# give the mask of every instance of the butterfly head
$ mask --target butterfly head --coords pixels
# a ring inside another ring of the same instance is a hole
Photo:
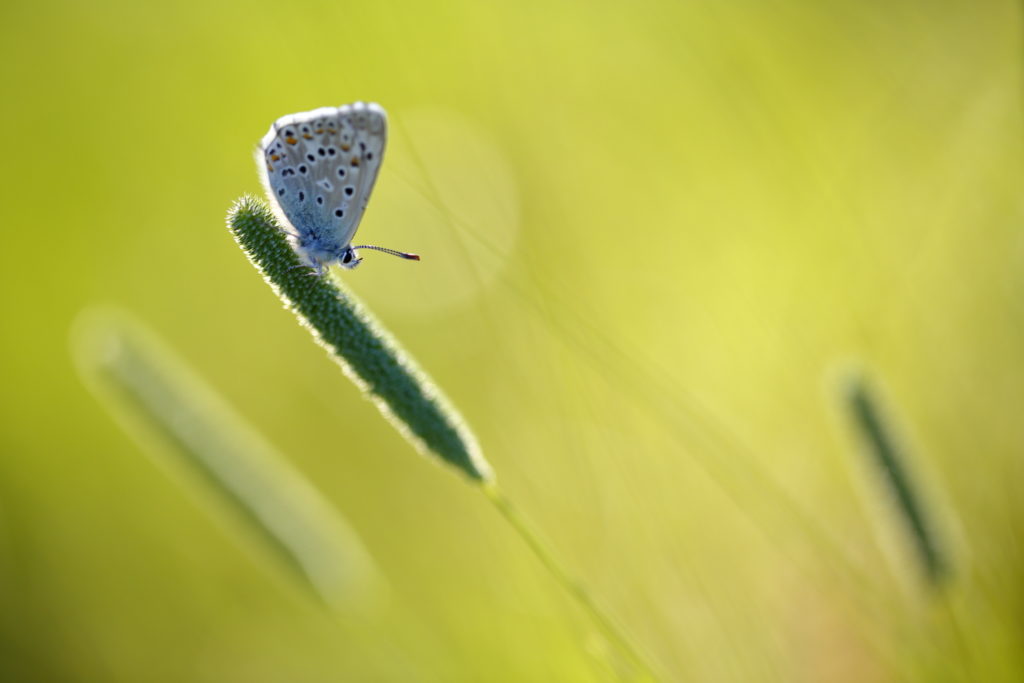
[[[363,260],[357,257],[356,250],[352,246],[344,247],[339,255],[338,260],[342,267],[348,269],[354,269]]]

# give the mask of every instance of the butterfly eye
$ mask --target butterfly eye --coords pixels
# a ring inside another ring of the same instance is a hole
[[[342,262],[343,264],[347,264],[351,262],[352,258],[352,252],[348,250],[343,257]]]

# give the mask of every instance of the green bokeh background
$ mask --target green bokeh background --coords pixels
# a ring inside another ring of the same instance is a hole
[[[283,114],[362,99],[380,102],[392,117],[389,150],[359,240],[422,253],[420,265],[373,254],[345,279],[429,371],[471,422],[504,487],[668,679],[707,681],[1011,681],[1024,677],[1024,505],[1024,362],[1024,147],[1022,7],[1015,2],[515,2],[86,3],[41,1],[0,7],[3,253],[0,365],[0,679],[16,681],[268,681],[393,680],[397,660],[420,681],[606,680],[615,664],[586,621],[479,493],[458,476],[416,455],[311,342],[245,260],[224,227],[224,213],[238,194],[259,191],[252,151],[271,122]],[[114,302],[145,320],[307,475],[352,523],[393,588],[393,605],[375,619],[329,616],[295,586],[230,517],[220,518],[122,432],[75,374],[68,332],[82,308]],[[891,506],[862,457],[840,399],[840,379],[852,367],[866,368],[899,430],[954,562],[953,577],[939,595],[924,589]]]

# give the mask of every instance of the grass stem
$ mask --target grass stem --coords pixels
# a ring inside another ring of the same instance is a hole
[[[652,681],[657,679],[643,657],[580,583],[565,570],[530,525],[498,487],[471,431],[441,392],[340,281],[309,273],[311,269],[303,268],[271,211],[264,203],[252,197],[243,197],[232,207],[228,219],[229,228],[248,257],[285,304],[314,335],[359,388],[373,398],[384,415],[418,449],[460,470],[481,488],[549,572],[585,612],[610,644],[617,648],[629,662],[629,673],[621,678],[632,681]]]
[[[583,584],[566,570],[530,523],[518,510],[495,482],[489,482],[482,485],[484,493],[556,581],[571,597],[597,627],[606,640],[623,654],[629,662],[629,670],[623,679],[638,682],[650,682],[658,680],[651,666],[622,630],[598,604]]]

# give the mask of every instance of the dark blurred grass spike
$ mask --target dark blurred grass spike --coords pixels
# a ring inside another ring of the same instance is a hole
[[[846,391],[846,399],[855,424],[863,439],[876,467],[881,473],[887,483],[914,542],[915,549],[925,575],[933,586],[939,585],[948,574],[949,566],[939,546],[932,522],[929,518],[921,497],[907,468],[905,456],[902,452],[877,400],[873,396],[863,376],[858,375],[852,378]]]
[[[490,481],[493,477],[473,435],[433,382],[423,373],[373,317],[344,286],[326,276],[312,276],[309,268],[303,267],[269,208],[257,198],[246,196],[236,202],[228,214],[228,227],[248,257],[286,305],[326,348],[360,390],[370,395],[386,417],[420,452],[432,454],[478,481]]]
[[[92,309],[80,315],[73,330],[72,349],[83,379],[118,421],[149,450],[168,452],[170,464],[184,463],[188,469],[199,473],[219,496],[220,507],[236,515],[320,600],[341,613],[366,613],[379,607],[385,594],[385,583],[358,537],[318,491],[227,405],[225,401],[152,333],[126,313],[112,309]]]

